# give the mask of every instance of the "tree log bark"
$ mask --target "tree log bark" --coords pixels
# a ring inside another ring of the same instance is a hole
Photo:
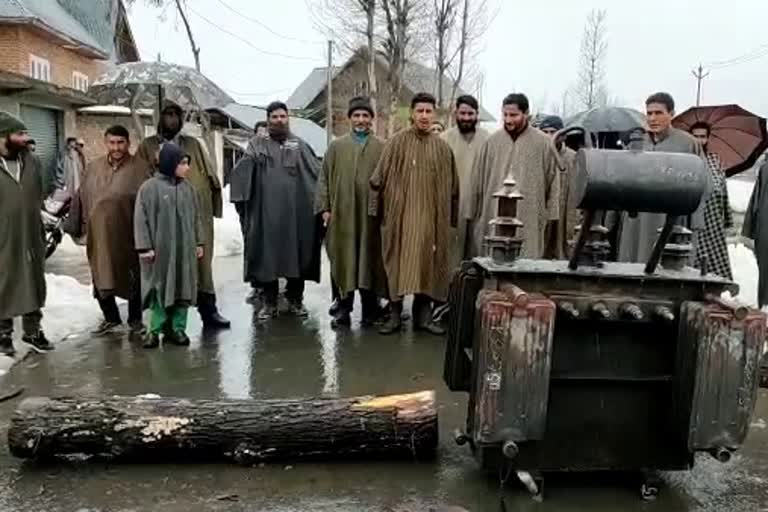
[[[434,391],[425,391],[417,393],[379,397],[369,396],[341,399],[307,399],[250,401],[240,400],[221,401],[139,397],[118,397],[85,399],[67,398],[53,399],[37,397],[24,400],[14,414],[8,434],[9,449],[14,456],[22,458],[47,459],[61,457],[93,458],[137,462],[233,461],[248,464],[277,460],[321,460],[406,458],[423,460],[434,456],[438,439],[438,422]]]

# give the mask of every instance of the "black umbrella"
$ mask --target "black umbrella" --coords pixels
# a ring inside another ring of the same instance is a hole
[[[597,107],[574,115],[567,120],[566,127],[579,126],[594,134],[609,132],[627,132],[637,128],[643,128],[645,125],[645,116],[640,112],[631,108],[619,107]]]

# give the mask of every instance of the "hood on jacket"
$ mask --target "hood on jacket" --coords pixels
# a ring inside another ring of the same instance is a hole
[[[157,128],[157,132],[158,136],[163,136],[163,114],[168,111],[175,111],[178,115],[180,120],[178,133],[180,133],[183,127],[184,123],[184,111],[180,105],[175,102],[171,100],[167,99],[163,100],[160,118],[158,122]]]
[[[180,147],[172,143],[165,143],[162,148],[159,155],[159,172],[166,177],[174,179],[176,178],[176,170],[179,164],[186,156],[183,152]]]

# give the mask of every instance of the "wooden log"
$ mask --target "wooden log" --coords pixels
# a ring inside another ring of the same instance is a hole
[[[434,391],[380,397],[368,396],[339,399],[245,400],[195,400],[152,397],[68,398],[55,399],[36,397],[23,400],[12,417],[8,438],[10,453],[19,458],[47,459],[61,457],[93,458],[135,462],[208,461],[225,460],[248,464],[278,460],[324,460],[402,458],[423,460],[434,456],[438,439],[438,422]]]

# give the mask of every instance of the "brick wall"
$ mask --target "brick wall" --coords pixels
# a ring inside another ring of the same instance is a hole
[[[103,142],[104,138],[104,133],[108,127],[119,123],[129,130],[131,141],[131,152],[135,153],[139,144],[143,138],[143,134],[138,133],[130,116],[120,115],[113,115],[77,113],[77,130],[71,136],[79,137],[84,139],[85,143],[84,153],[87,161],[97,158],[105,154],[105,150]],[[142,120],[147,127],[153,123],[150,117],[143,117]]]
[[[88,76],[91,83],[105,70],[106,61],[94,60],[67,49],[55,42],[43,32],[20,26],[14,26],[2,25],[0,29],[0,69],[11,71],[29,76],[29,54],[49,60],[51,68],[51,82],[64,87],[73,87],[72,75],[73,71],[77,71]]]

